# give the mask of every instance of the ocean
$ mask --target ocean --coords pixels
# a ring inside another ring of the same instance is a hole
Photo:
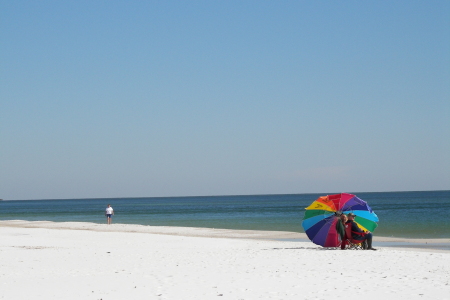
[[[224,196],[125,198],[79,199],[29,200],[0,201],[0,220],[16,220],[64,222],[68,221],[102,223],[106,223],[104,211],[108,203],[114,208],[113,223],[136,224],[154,226],[171,226],[280,231],[304,232],[301,225],[306,207],[319,197],[327,194],[289,194],[287,195],[258,195]],[[379,236],[413,238],[450,238],[450,191],[413,191],[405,192],[352,193],[367,202],[378,216],[380,220],[374,234]]]

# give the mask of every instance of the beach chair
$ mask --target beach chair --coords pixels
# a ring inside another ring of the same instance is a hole
[[[352,229],[350,224],[345,224],[345,240],[341,242],[344,243],[345,243],[345,249],[354,250],[364,250],[364,241],[352,239]]]

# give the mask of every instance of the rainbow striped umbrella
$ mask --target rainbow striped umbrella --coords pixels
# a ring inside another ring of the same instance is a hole
[[[311,241],[316,244],[325,247],[338,247],[341,243],[340,237],[336,230],[336,224],[341,214],[345,214],[352,213],[356,215],[354,220],[361,229],[372,232],[377,226],[378,218],[366,202],[352,194],[340,193],[342,194],[329,195],[320,197],[307,207],[302,224],[306,234]]]

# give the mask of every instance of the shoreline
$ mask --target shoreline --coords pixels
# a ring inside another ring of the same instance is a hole
[[[6,221],[0,221],[0,227],[35,228],[57,229],[78,230],[85,230],[101,232],[125,232],[140,233],[194,237],[222,238],[247,239],[270,240],[288,242],[308,242],[314,245],[308,238],[305,233],[278,231],[243,230],[211,228],[191,227],[155,226],[131,224],[125,224],[115,223],[110,225],[87,222],[64,222],[42,221],[8,220]],[[442,251],[446,252],[450,251],[450,239],[446,238],[436,239],[421,239],[390,237],[382,237],[374,235],[373,241],[377,247],[383,247],[414,250]]]

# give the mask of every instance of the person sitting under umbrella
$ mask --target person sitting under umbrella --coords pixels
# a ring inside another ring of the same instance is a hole
[[[376,249],[372,247],[372,233],[370,232],[365,232],[359,228],[357,224],[354,222],[355,214],[351,213],[347,214],[348,220],[345,224],[351,224],[352,228],[352,238],[355,240],[359,240],[362,242],[367,242],[367,245],[366,250],[376,250]]]
[[[336,223],[336,230],[338,233],[341,239],[341,249],[344,250],[345,250],[346,243],[345,238],[345,224],[347,223],[348,219],[346,215],[345,214],[341,214],[338,221]]]

